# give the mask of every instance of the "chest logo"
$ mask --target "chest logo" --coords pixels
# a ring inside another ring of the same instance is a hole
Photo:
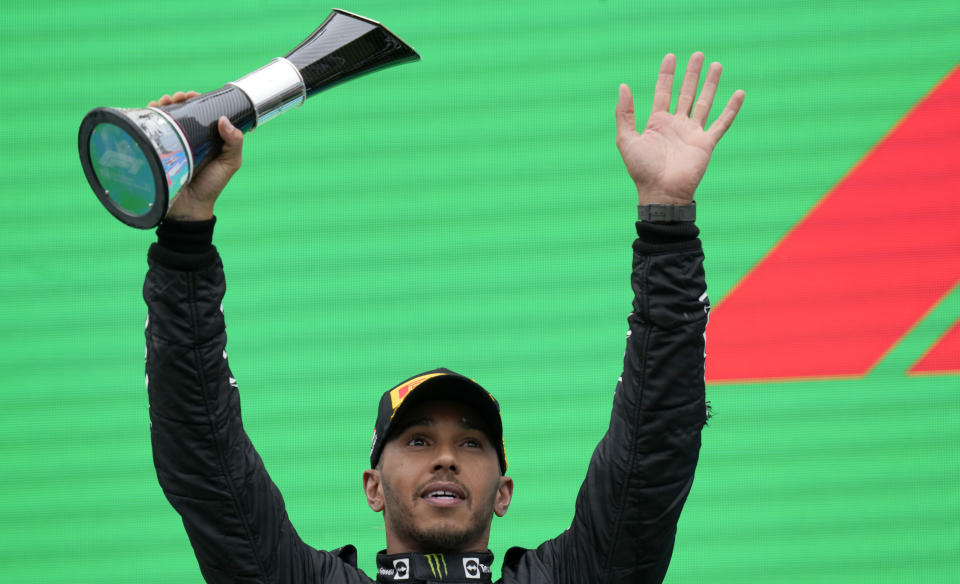
[[[425,557],[427,559],[431,572],[434,577],[441,579],[445,578],[447,574],[447,568],[444,555],[442,554],[426,554]]]
[[[398,559],[393,562],[395,573],[394,580],[405,580],[409,579],[409,559]]]
[[[467,578],[472,579],[480,579],[481,573],[480,563],[478,558],[465,557],[463,560],[464,573]]]

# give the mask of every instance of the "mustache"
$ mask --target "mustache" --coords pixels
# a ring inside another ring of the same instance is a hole
[[[414,489],[413,498],[414,500],[418,499],[427,488],[437,483],[449,483],[455,485],[461,490],[464,495],[464,500],[471,500],[471,495],[470,490],[451,473],[441,473],[433,476],[429,479],[420,484]]]

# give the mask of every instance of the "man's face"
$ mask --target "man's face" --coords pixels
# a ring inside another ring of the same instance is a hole
[[[364,486],[370,508],[384,512],[388,553],[419,552],[461,552],[486,550],[492,516],[505,514],[512,495],[512,479],[501,476],[497,454],[486,433],[486,426],[470,407],[459,402],[432,401],[414,405],[401,419],[384,448],[378,468],[364,472]]]

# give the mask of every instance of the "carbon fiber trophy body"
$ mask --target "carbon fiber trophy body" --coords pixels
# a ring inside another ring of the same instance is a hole
[[[177,193],[204,165],[217,156],[223,144],[217,129],[217,119],[225,114],[238,129],[247,132],[288,109],[300,106],[309,97],[333,85],[386,66],[420,59],[416,52],[379,23],[341,10],[334,10],[316,31],[288,54],[219,89],[172,106],[135,109],[96,108],[86,115],[80,126],[78,147],[86,178],[103,205],[117,218],[128,225],[146,229],[159,224]]]

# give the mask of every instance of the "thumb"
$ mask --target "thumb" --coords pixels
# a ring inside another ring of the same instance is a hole
[[[619,96],[616,111],[617,135],[618,139],[622,139],[636,132],[636,128],[633,97],[630,88],[625,84],[621,84],[619,88]]]
[[[221,157],[231,163],[235,162],[238,167],[241,157],[244,133],[235,127],[226,116],[221,116],[218,121],[218,130],[224,142]]]
[[[218,121],[218,130],[220,135],[224,142],[224,149],[238,149],[242,147],[243,137],[243,132],[235,127],[226,116],[221,116]]]

